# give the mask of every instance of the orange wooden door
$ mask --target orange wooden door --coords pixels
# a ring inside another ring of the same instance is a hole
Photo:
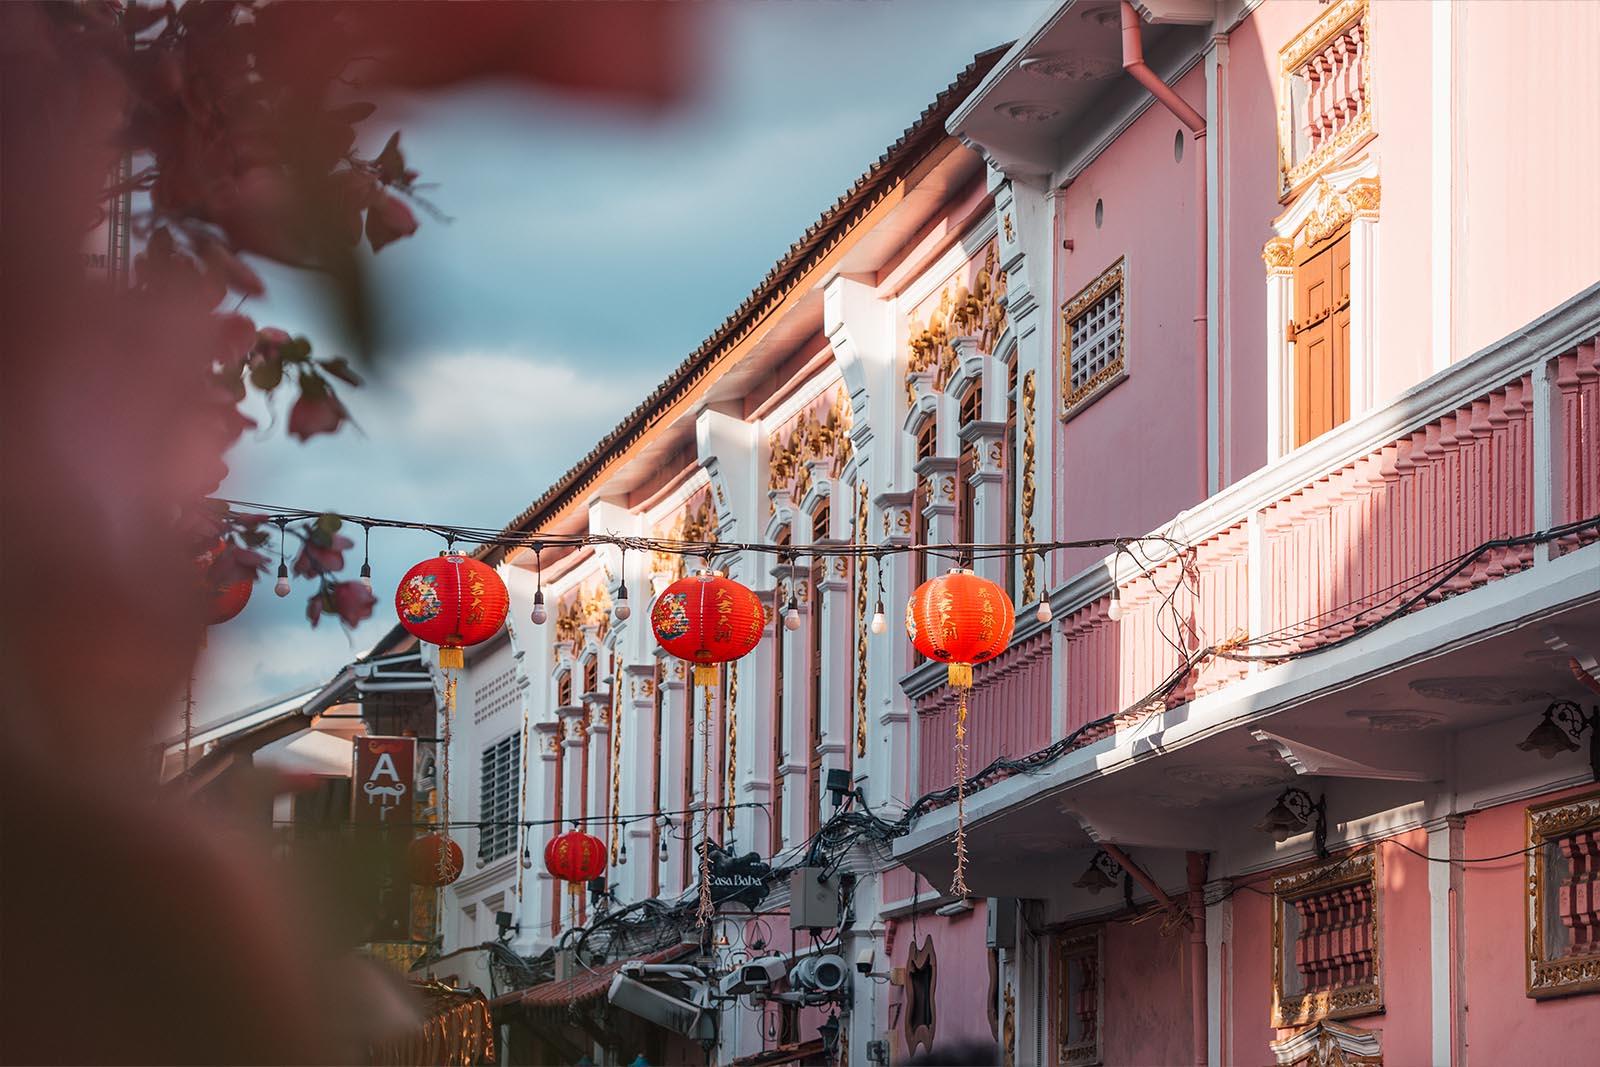
[[[1348,231],[1302,260],[1295,271],[1294,444],[1301,445],[1349,419],[1349,344],[1350,264]]]

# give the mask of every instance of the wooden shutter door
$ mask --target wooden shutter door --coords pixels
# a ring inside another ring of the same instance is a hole
[[[1295,270],[1296,331],[1294,338],[1294,442],[1297,447],[1347,420],[1349,413],[1349,285],[1350,265],[1349,240],[1347,232],[1303,260]]]

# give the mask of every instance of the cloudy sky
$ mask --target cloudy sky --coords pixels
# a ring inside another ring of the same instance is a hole
[[[365,388],[344,393],[359,427],[300,446],[285,437],[282,415],[261,410],[262,428],[235,448],[224,494],[236,499],[464,525],[497,526],[511,519],[576,461],[730,313],[799,234],[848,187],[979,51],[1013,40],[1053,5],[1052,0],[756,0],[716,7],[703,84],[693,105],[661,120],[619,115],[548,95],[485,87],[387,102],[367,124],[376,148],[393,128],[447,223],[425,218],[418,235],[387,248],[372,264],[384,298],[379,373]],[[379,605],[374,618],[350,634],[327,622],[313,631],[302,617],[308,586],[279,601],[263,583],[240,618],[212,632],[197,691],[197,722],[211,721],[327,677],[389,629],[394,583],[410,564],[442,547],[436,537],[380,529],[370,545]],[[306,334],[321,355],[339,354],[341,339],[314,286],[290,272],[264,270],[270,296],[245,308],[258,321]]]

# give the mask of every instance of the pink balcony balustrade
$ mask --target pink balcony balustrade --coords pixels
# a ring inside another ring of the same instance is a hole
[[[1600,539],[1592,526],[1537,545],[1529,535],[1600,516],[1600,343],[1594,338],[1546,355],[1508,347],[1453,368],[1408,394],[1264,469],[1174,520],[1167,552],[1156,539],[1139,542],[1069,583],[1055,623],[1061,638],[1060,692],[1053,692],[1049,633],[1034,633],[975,676],[970,767],[981,768],[997,755],[1024,756],[1066,736],[1086,745],[1144,717],[1222,689],[1256,668],[1350,638],[1381,619],[1416,612]],[[946,787],[952,774],[954,696],[940,686],[918,698],[918,781],[923,791]],[[1116,575],[1121,618],[1111,619],[1107,574]]]
[[[1049,738],[1050,710],[1050,634],[1044,631],[1018,642],[999,657],[975,669],[975,687],[970,698],[967,739],[969,747],[968,765],[977,772],[999,755],[1021,757],[1047,745]],[[945,788],[954,781],[954,761],[956,693],[942,685],[917,702],[920,743],[919,790],[926,791]]]
[[[1109,595],[1070,614],[1062,624],[1066,645],[1066,728],[1070,733],[1114,711],[1127,710],[1131,719],[1143,710],[1142,701],[1157,690],[1197,649],[1243,637],[1249,626],[1248,533],[1242,522],[1196,544],[1190,552],[1168,559],[1138,576],[1125,577],[1119,587],[1121,619],[1111,620]],[[1247,666],[1235,661],[1209,658],[1193,672],[1185,672],[1159,702],[1169,708],[1242,676]],[[1130,548],[1122,563],[1139,565],[1138,548]]]
[[[1600,514],[1600,338],[1594,338],[1555,360],[1554,384],[1559,396],[1556,415],[1563,446],[1560,451],[1562,459],[1557,477],[1560,505],[1557,509],[1558,521],[1572,522]],[[1600,538],[1600,532],[1592,529],[1560,539],[1555,546],[1559,554]]]

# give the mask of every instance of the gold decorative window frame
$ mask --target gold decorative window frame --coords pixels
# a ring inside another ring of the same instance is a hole
[[[1528,997],[1541,999],[1600,991],[1600,955],[1571,955],[1549,959],[1545,950],[1544,901],[1547,876],[1544,845],[1550,840],[1577,831],[1600,827],[1600,790],[1558,801],[1532,806],[1527,809],[1526,895],[1525,910],[1527,926],[1526,973],[1526,992]]]
[[[1104,970],[1105,958],[1102,928],[1059,935],[1056,945],[1057,965],[1056,1030],[1058,1042],[1057,1063],[1065,1067],[1093,1067],[1103,1062],[1101,1042],[1105,1022],[1104,1001]],[[1094,970],[1095,1023],[1092,1036],[1073,1044],[1068,1043],[1070,1008],[1069,961],[1081,958],[1091,959]]]
[[[1372,70],[1371,21],[1369,17],[1369,0],[1340,0],[1327,8],[1304,30],[1279,51],[1279,100],[1278,123],[1279,201],[1285,203],[1297,196],[1321,170],[1371,139],[1375,132]],[[1293,159],[1294,124],[1296,120],[1292,82],[1307,59],[1323,49],[1336,37],[1359,23],[1367,55],[1362,72],[1363,109],[1360,115],[1330,140],[1299,161]]]
[[[1384,1008],[1382,992],[1382,894],[1381,859],[1376,849],[1368,849],[1329,862],[1321,863],[1280,876],[1272,882],[1272,1026],[1279,1028],[1299,1027],[1326,1019],[1341,1019],[1382,1012]],[[1370,924],[1373,949],[1373,980],[1362,984],[1298,994],[1284,994],[1286,951],[1293,947],[1285,945],[1285,908],[1301,898],[1364,882],[1370,883],[1372,904]]]
[[[1126,281],[1126,256],[1118,259],[1061,307],[1060,369],[1063,398],[1061,412],[1063,418],[1070,418],[1105,391],[1126,378],[1126,353],[1129,320]],[[1076,390],[1072,386],[1072,323],[1113,289],[1117,290],[1121,320],[1117,353],[1114,359]]]

